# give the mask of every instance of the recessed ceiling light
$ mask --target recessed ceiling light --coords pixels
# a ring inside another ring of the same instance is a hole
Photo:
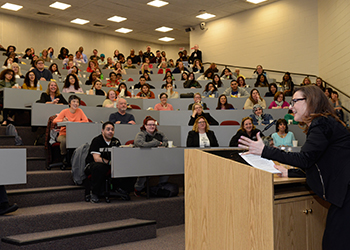
[[[124,21],[128,19],[124,17],[114,16],[107,19],[107,20],[115,22],[119,22],[117,23]]]
[[[90,22],[90,21],[78,18],[75,19],[70,22],[73,23],[83,25]]]
[[[154,30],[161,32],[168,32],[174,29],[172,28],[168,28],[170,27],[161,26],[163,27],[160,27]]]
[[[49,7],[58,9],[63,10],[67,9],[67,8],[71,7],[71,5],[59,2],[56,2],[50,5],[49,6]]]
[[[114,31],[116,31],[117,32],[126,34],[124,33],[127,33],[134,31],[132,29],[124,28],[120,28]]]
[[[162,7],[170,3],[160,0],[155,0],[150,2],[149,2],[146,4],[154,7]]]
[[[164,37],[157,39],[161,41],[167,42],[175,40],[175,38],[167,37]]]
[[[1,6],[1,8],[9,10],[16,11],[20,10],[20,9],[24,7],[19,5],[9,3],[5,3],[5,4]]]
[[[257,4],[265,1],[267,0],[248,0],[246,1],[254,4]]]
[[[207,13],[202,13],[204,14],[197,15],[196,18],[205,19],[207,19],[215,17],[216,15],[211,14]]]

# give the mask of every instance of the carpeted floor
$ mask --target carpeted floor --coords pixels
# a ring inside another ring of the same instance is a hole
[[[108,247],[96,249],[94,250],[131,250],[136,249],[141,250],[139,249],[146,250],[185,250],[185,226],[183,223],[182,225],[170,227],[162,228],[157,230],[157,238],[153,239],[135,242],[129,243]]]

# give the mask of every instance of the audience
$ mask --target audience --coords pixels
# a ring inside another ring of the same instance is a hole
[[[249,96],[248,92],[243,88],[238,86],[238,84],[236,80],[232,80],[230,84],[231,87],[227,88],[223,93],[224,95],[236,98],[238,97],[242,97]]]
[[[202,63],[202,51],[199,50],[199,46],[197,44],[193,46],[195,47],[193,48],[194,50],[191,54],[188,60],[189,63],[191,64],[197,59],[201,61]]]
[[[274,146],[279,147],[292,147],[293,145],[292,141],[296,139],[295,138],[293,132],[289,131],[288,132],[288,128],[287,121],[284,119],[278,119],[276,125],[276,132],[271,135],[271,138],[272,136],[274,142]]]
[[[166,85],[167,94],[170,99],[177,98],[179,98],[179,93],[173,90],[173,83],[171,82],[167,82]]]
[[[268,88],[269,91],[265,93],[265,97],[274,97],[277,92],[278,89],[276,84],[275,83],[271,83]]]
[[[336,91],[332,91],[330,101],[331,105],[334,107],[335,111],[339,118],[340,119],[343,121],[344,121],[344,115],[342,109],[342,104],[340,100],[339,101],[339,96],[337,92]]]
[[[114,72],[118,74],[118,73],[120,74],[124,74],[124,75],[126,74],[126,70],[124,69],[122,64],[120,63],[122,62],[116,62],[115,67],[115,68]]]
[[[272,101],[268,108],[271,109],[288,109],[289,107],[289,103],[285,101],[285,97],[283,93],[283,92],[278,91],[274,96],[274,101]]]
[[[260,104],[260,106],[264,109],[266,109],[266,103],[264,99],[262,99],[258,90],[254,88],[254,89],[251,90],[250,95],[250,96],[246,101],[244,105],[244,109],[253,109],[253,106],[256,104]]]
[[[114,124],[110,122],[105,122],[102,126],[102,133],[94,138],[91,143],[88,154],[85,161],[87,165],[84,172],[88,175],[92,174],[91,175],[91,194],[90,201],[93,203],[99,203],[99,196],[103,196],[103,192],[105,189],[106,177],[108,173],[111,169],[110,163],[111,159],[111,153],[106,151],[99,151],[105,148],[109,148],[113,146],[119,147],[121,144],[119,140],[114,137]],[[121,188],[120,182],[124,182],[127,178],[120,178],[116,179],[112,178],[112,184],[115,192],[120,195],[123,200],[130,200],[128,192]]]
[[[294,119],[294,114],[292,110],[290,109],[288,109],[288,113],[284,116],[284,118],[288,123],[289,124],[294,124],[296,125],[300,123],[296,121]]]
[[[254,125],[262,125],[260,124],[266,125],[270,124],[271,120],[273,120],[273,119],[272,115],[268,114],[264,114],[263,112],[263,108],[259,104],[255,104],[253,107],[253,114],[250,115],[250,116],[252,119]]]
[[[40,100],[36,102],[50,104],[56,104],[67,105],[68,103],[64,97],[60,93],[57,83],[53,80],[51,80],[48,84],[47,90],[41,94]]]
[[[146,78],[144,76],[140,76],[139,81],[140,82],[134,85],[134,89],[141,89],[142,86],[146,84]],[[149,89],[155,89],[155,87],[149,84],[147,85],[151,88]]]
[[[150,116],[148,116],[144,119],[143,124],[140,128],[140,130],[135,137],[134,144],[137,147],[144,148],[148,148],[161,146],[168,147],[168,139],[165,134],[157,129],[157,121]],[[145,177],[138,177],[134,187],[136,188],[134,193],[137,197],[141,196],[147,178]],[[159,183],[164,183],[168,181],[169,176],[160,176]]]
[[[194,125],[194,123],[198,117],[203,116],[207,121],[210,125],[219,125],[219,124],[209,113],[205,113],[203,112],[203,108],[201,104],[199,103],[194,103],[192,107],[192,112],[193,112],[188,123],[188,125]]]
[[[52,63],[49,68],[49,70],[51,73],[52,74],[61,75],[60,71],[59,73],[58,65],[56,63]]]
[[[250,87],[246,84],[245,79],[243,76],[238,76],[240,77],[237,77],[238,86],[242,88],[247,88]]]
[[[25,78],[21,72],[20,66],[16,63],[14,63],[16,62],[12,63],[12,70],[13,70],[15,74],[15,78]]]
[[[316,81],[315,85],[319,87],[324,93],[325,89],[325,88],[323,84],[323,79],[321,77],[317,77],[316,80]]]
[[[97,76],[97,74],[94,70],[93,72],[91,72],[89,77],[88,79],[85,83],[85,85],[92,85],[98,80],[99,80]]]
[[[102,82],[99,80],[97,80],[92,86],[90,90],[89,91],[89,95],[100,95],[105,96],[107,95],[105,91],[103,90],[102,89]]]
[[[38,81],[38,80],[34,72],[30,71],[26,74],[22,87],[24,89],[34,90],[38,90],[42,91],[42,87]]]
[[[129,124],[134,125],[135,123],[136,125],[134,116],[132,114],[126,113],[127,107],[127,103],[125,99],[123,98],[119,98],[116,105],[117,105],[118,112],[112,113],[109,117],[109,121],[113,123],[114,124]]]
[[[227,100],[227,98],[225,94],[221,94],[218,99],[218,104],[216,108],[216,110],[225,110],[229,109],[234,110],[234,109],[233,105],[228,103]]]
[[[117,74],[116,73],[112,71],[112,72],[109,73],[109,79],[107,81],[106,87],[117,87],[119,84],[119,82],[117,78]]]
[[[180,61],[177,66],[173,71],[172,73],[174,74],[175,73],[183,73],[184,71],[189,72],[189,70],[185,67],[184,66],[182,61]]]
[[[62,91],[64,93],[84,93],[82,88],[79,86],[79,82],[77,77],[76,75],[71,73],[72,74],[68,74],[65,80],[64,85]]]
[[[168,95],[165,93],[161,93],[159,97],[161,102],[155,105],[154,110],[159,110],[157,111],[166,110],[174,110],[172,105],[168,103],[167,104]]]
[[[188,106],[188,110],[192,110],[193,105],[197,103],[201,104],[201,105],[205,111],[206,110],[208,109],[206,103],[202,102],[201,99],[202,97],[200,93],[195,93],[194,96],[194,103],[193,103]]]
[[[259,129],[256,128],[251,117],[246,117],[242,119],[241,125],[237,132],[231,139],[229,145],[231,147],[238,147],[239,142],[237,141],[242,137],[240,136],[244,136],[252,140],[257,140],[257,133],[261,132]],[[265,136],[261,133],[260,133],[260,136]]]
[[[127,89],[127,88],[126,84],[122,82],[122,84],[121,82],[118,86],[118,88],[116,92],[118,98],[122,97],[123,98],[128,97],[132,97],[131,91],[130,93]]]
[[[293,96],[294,84],[292,80],[291,76],[289,72],[286,72],[283,77],[281,84],[282,90],[285,96]]]
[[[41,59],[37,59],[34,64],[35,68],[31,70],[35,73],[35,74],[38,80],[43,81],[50,81],[52,78],[52,73],[48,70],[44,68],[44,61]]]
[[[209,125],[206,119],[202,116],[199,116],[195,121],[192,129],[188,134],[186,144],[187,147],[219,147],[219,145],[216,137],[214,132],[210,130],[209,129]]]
[[[217,98],[218,96],[218,90],[216,86],[215,86],[213,82],[209,82],[205,87],[204,92],[203,90],[203,95],[204,97],[208,97]]]
[[[309,77],[305,77],[303,80],[303,83],[302,81],[301,86],[311,85],[311,81]]]
[[[94,72],[97,68],[99,66],[92,60],[91,59],[88,63],[88,67],[87,67],[86,71],[90,73]]]
[[[252,77],[253,78],[258,78],[258,76],[262,74],[267,78],[268,78],[268,75],[267,74],[263,69],[262,65],[257,65],[256,69],[253,74]]]
[[[183,84],[183,87],[185,88],[189,88],[196,89],[194,88],[199,88],[203,87],[199,84],[199,82],[195,80],[195,76],[194,73],[189,73],[188,77],[188,81],[187,79]]]
[[[204,73],[204,68],[201,61],[199,59],[195,59],[193,63],[192,69],[193,73]]]
[[[147,84],[143,84],[141,88],[139,93],[136,96],[142,99],[155,99],[155,97],[154,93],[150,90],[150,86]]]
[[[262,74],[258,76],[254,86],[257,87],[268,87],[269,85],[269,84],[265,75]]]
[[[221,74],[221,79],[224,80],[231,80],[237,77],[234,77],[230,69],[228,68],[224,68],[224,69]]]
[[[102,107],[111,108],[116,108],[116,94],[115,90],[111,89],[107,92],[106,98],[103,103],[102,106]]]
[[[222,82],[218,74],[214,74],[213,81],[212,81],[217,88],[224,87]]]
[[[65,122],[67,121],[72,122],[89,122],[88,119],[82,110],[79,108],[81,99],[77,96],[75,95],[71,95],[68,100],[69,108],[62,110],[53,121],[54,123]],[[57,141],[61,143],[60,144],[61,155],[65,158],[67,153],[66,146],[66,127],[62,126],[60,129],[59,135],[57,139]]]

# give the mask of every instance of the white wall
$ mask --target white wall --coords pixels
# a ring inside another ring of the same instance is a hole
[[[190,45],[198,44],[203,53],[203,61],[254,67],[259,64],[262,64],[264,68],[301,73],[318,74],[318,19],[317,0],[282,0],[267,5],[207,23],[208,30],[204,31],[197,29],[190,33]]]
[[[16,17],[11,15],[0,14],[0,43],[6,48],[9,44],[17,46],[17,52],[24,52],[27,47],[34,47],[37,54],[51,46],[55,51],[55,55],[58,56],[60,48],[63,46],[68,48],[73,55],[80,45],[84,47],[84,53],[90,56],[94,48],[98,49],[99,53],[104,53],[106,57],[111,56],[116,48],[126,56],[129,55],[131,48],[135,49],[136,53],[141,49],[145,52],[147,44],[151,46],[154,53],[157,49],[166,51],[168,59],[172,58],[177,60],[178,56],[179,47],[184,47],[189,50],[189,44],[179,45],[166,45],[150,44],[145,42],[121,38],[116,36],[97,33],[54,24],[41,22],[29,19]]]

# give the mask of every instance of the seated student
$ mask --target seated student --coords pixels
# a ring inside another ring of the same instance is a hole
[[[204,73],[204,68],[201,61],[199,59],[195,59],[193,63],[192,69],[194,74],[199,73]]]
[[[102,105],[102,107],[111,108],[116,108],[116,93],[114,89],[110,89],[107,93],[106,99],[104,101]]]
[[[222,110],[229,109],[234,110],[234,109],[233,105],[228,103],[227,100],[227,98],[225,94],[221,94],[218,99],[218,104],[216,108],[216,110]]]
[[[187,81],[188,79],[188,77],[189,73],[187,72],[182,72],[181,77],[181,81]],[[173,80],[175,80],[174,77]]]
[[[292,96],[293,94],[294,86],[294,82],[293,84],[292,78],[289,72],[286,72],[283,77],[281,84],[282,90],[285,96]]]
[[[42,59],[37,59],[34,64],[35,68],[30,71],[32,71],[34,72],[38,80],[43,81],[50,81],[52,78],[52,73],[48,70],[43,67],[45,67],[44,62]]]
[[[34,72],[30,71],[25,75],[25,78],[22,87],[23,89],[36,90],[41,90],[42,92],[42,87],[38,81]]]
[[[288,132],[288,128],[287,121],[284,119],[278,119],[277,123],[276,124],[276,132],[271,135],[272,139],[273,137],[274,145],[277,147],[282,147],[280,146],[288,147],[292,147],[293,145],[292,141],[296,139],[295,138],[293,132],[289,131]]]
[[[79,97],[75,95],[71,95],[68,100],[69,108],[62,110],[58,115],[53,121],[53,123],[57,123],[66,121],[73,122],[89,122],[88,119],[82,110],[79,108],[80,104],[80,99]],[[56,141],[60,142],[60,145],[61,154],[64,158],[65,157],[67,153],[66,146],[66,127],[62,126],[60,129],[59,135]]]
[[[194,103],[192,109],[193,112],[188,123],[188,125],[194,125],[195,120],[200,116],[202,116],[207,120],[210,125],[219,125],[219,124],[209,113],[205,113],[203,112],[203,108],[201,104],[199,103]]]
[[[167,76],[169,77],[166,77],[164,85],[163,83],[161,87],[162,89],[165,88],[168,83],[171,83],[172,84],[174,88],[178,88],[177,87],[172,78],[172,76]]]
[[[91,73],[95,71],[96,71],[96,70],[98,67],[97,63],[95,61],[91,60],[88,62],[88,66],[86,70],[87,72]]]
[[[146,82],[151,81],[152,81],[150,75],[146,72],[142,75],[145,77],[146,81]]]
[[[254,85],[256,87],[268,87],[269,85],[269,84],[265,75],[262,74],[258,76],[256,81]]]
[[[56,63],[52,63],[49,68],[49,71],[53,74],[60,75],[61,77],[61,74],[58,68],[58,65]]]
[[[260,104],[255,104],[253,107],[253,114],[250,115],[251,119],[252,118],[254,126],[255,125],[261,125],[261,124],[265,125],[270,124],[270,121],[274,119],[273,118],[270,114],[265,114],[263,113],[263,109]]]
[[[159,98],[161,102],[155,105],[154,110],[159,110],[157,111],[166,110],[174,110],[172,105],[168,103],[167,104],[168,95],[165,93],[161,93]]]
[[[221,79],[224,80],[229,80],[236,79],[236,76],[234,76],[229,68],[224,68],[224,69],[221,74]]]
[[[124,74],[124,75],[126,74],[126,70],[125,69],[124,70],[122,65],[121,62],[118,61],[117,63],[116,61],[115,68],[114,72],[118,74],[118,73],[120,74]]]
[[[250,95],[250,96],[246,101],[244,105],[244,109],[253,109],[253,107],[255,104],[259,104],[263,109],[266,109],[266,104],[265,100],[260,97],[260,94],[258,90],[254,88],[254,89],[251,90]]]
[[[339,97],[338,92],[334,91],[332,91],[331,96],[330,102],[333,107],[334,107],[335,111],[338,116],[340,120],[344,121],[344,114],[342,108],[342,103],[339,99]]]
[[[188,80],[187,80],[183,83],[183,87],[185,88],[189,88],[196,89],[194,88],[199,88],[203,87],[199,84],[199,82],[195,80],[195,76],[193,72],[190,72],[188,76]]]
[[[195,93],[194,96],[194,103],[193,103],[188,106],[188,110],[192,110],[193,105],[196,103],[197,103],[201,104],[204,110],[207,110],[208,109],[206,103],[202,102],[201,99],[202,98],[200,93]]]
[[[271,109],[288,109],[289,107],[289,103],[285,101],[285,96],[282,91],[278,91],[274,96],[274,101],[272,101],[268,108]]]
[[[99,80],[97,76],[97,73],[94,71],[90,73],[88,80],[86,80],[85,85],[93,85],[95,81]]]
[[[10,205],[9,202],[5,187],[6,186],[0,185],[0,215],[5,215],[5,214],[13,212],[17,210],[18,208],[17,204]]]
[[[268,77],[268,76],[267,72],[265,72],[262,66],[263,65],[257,65],[256,69],[253,73],[252,78],[256,78],[254,79],[258,78],[258,76],[262,74],[266,76],[267,79]]]
[[[112,71],[112,72],[109,73],[109,79],[107,81],[106,87],[117,87],[119,84],[119,82],[117,78],[117,74],[116,73]]]
[[[243,76],[238,76],[240,77],[237,77],[238,86],[242,88],[247,88],[250,86],[246,84],[245,79]]]
[[[213,80],[214,74],[214,72],[209,70],[208,72],[208,70],[200,76],[199,75],[198,80]]]
[[[290,109],[288,109],[288,113],[284,116],[284,119],[289,123],[287,124],[292,124],[296,125],[300,123],[294,120],[294,114],[292,110]]]
[[[269,91],[265,93],[265,97],[274,97],[277,92],[278,92],[277,85],[275,83],[271,83],[268,88]]]
[[[139,83],[138,83],[134,85],[134,89],[141,89],[141,88],[145,83],[146,85],[146,80],[144,76],[141,76],[139,79]],[[149,84],[148,84],[150,88],[151,89],[155,89],[155,87]]]
[[[107,95],[105,91],[102,88],[102,82],[99,80],[97,80],[92,86],[90,90],[89,91],[89,95],[100,95],[105,96]]]
[[[143,124],[140,128],[141,131],[137,133],[135,137],[134,144],[136,147],[145,148],[156,147],[161,146],[168,147],[168,139],[165,134],[157,129],[157,121],[150,116],[146,116],[143,122]],[[134,193],[137,197],[141,196],[142,192],[144,189],[144,185],[146,181],[146,177],[138,177],[134,187],[135,189]],[[159,183],[163,183],[168,181],[169,176],[160,176]]]
[[[183,73],[184,71],[189,72],[189,70],[185,67],[184,66],[182,61],[180,61],[177,66],[173,71],[172,73],[174,74],[175,73]]]
[[[171,83],[167,82],[166,84],[166,88],[168,96],[168,97],[172,99],[173,98],[179,98],[179,93],[173,90],[173,83]]]
[[[127,58],[127,63],[124,65],[124,69],[135,69],[136,67],[136,66],[132,64],[132,61],[130,57],[128,60]]]
[[[153,72],[150,68],[149,70],[149,66],[148,63],[143,63],[141,67],[141,71],[140,69],[139,74],[143,74],[142,75],[145,73],[149,74],[153,74]]]
[[[212,81],[213,83],[217,88],[224,87],[224,86],[218,74],[214,74],[213,81]]]
[[[118,86],[118,90],[117,88],[116,94],[118,98],[121,97],[123,98],[128,97],[132,97],[131,91],[130,93],[127,89],[127,88],[126,84],[122,82],[122,84],[121,82]]]
[[[242,119],[242,120],[240,128],[237,132],[231,139],[229,145],[231,147],[238,147],[238,141],[242,135],[256,141],[257,139],[257,133],[261,131],[254,126],[256,125],[254,125],[251,117],[246,117]],[[260,136],[264,136],[261,132],[260,135]]]
[[[210,130],[209,129],[209,125],[207,121],[203,116],[199,116],[194,123],[193,128],[188,134],[186,144],[187,147],[218,147],[219,145],[216,137],[214,132]]]
[[[141,89],[139,93],[135,96],[142,99],[155,99],[155,95],[154,94],[150,89],[150,88],[148,84],[144,84]]]
[[[64,93],[84,93],[82,88],[79,86],[79,82],[77,76],[73,74],[68,74],[65,80],[64,85],[62,91]]]
[[[136,125],[134,116],[132,114],[126,113],[127,107],[127,103],[125,99],[123,98],[119,98],[117,102],[116,106],[118,110],[117,112],[110,114],[109,119],[109,121],[113,123],[114,124],[131,124],[134,125],[135,123]]]
[[[311,81],[309,77],[305,77],[303,80],[303,81],[300,85],[302,86],[311,85]]]
[[[18,88],[21,89],[21,87],[19,86],[17,87],[16,84],[16,79],[14,75],[15,74],[13,70],[11,69],[4,69],[0,74],[0,89],[5,88]],[[3,121],[2,125],[5,126],[6,126],[8,121],[13,123],[13,119],[11,117],[11,110],[9,109],[3,109]],[[0,95],[0,103],[3,103],[3,95],[4,94]]]
[[[323,84],[323,79],[321,77],[317,77],[316,80],[316,81],[315,85],[319,87],[324,93],[325,89],[325,88]]]
[[[163,62],[161,62],[160,67],[158,71],[158,74],[166,74],[166,72],[171,72],[171,71],[167,66],[167,62],[165,61]]]
[[[65,99],[60,92],[57,84],[55,80],[51,80],[48,84],[46,92],[44,92],[42,93],[39,101],[37,101],[38,103],[55,104],[67,105],[68,103]]]
[[[104,148],[108,148],[114,146],[119,147],[121,144],[119,140],[114,137],[114,124],[108,121],[102,124],[102,133],[93,139],[90,146],[88,155],[85,160],[87,166],[85,171],[87,175],[91,174],[91,196],[90,200],[93,204],[99,202],[99,197],[103,192],[106,184],[106,177],[108,173],[111,169],[111,156],[110,152],[101,152],[100,149]],[[123,200],[130,200],[128,192],[121,188],[121,181],[124,182],[125,178],[121,178],[117,179],[113,179],[113,187],[115,192],[120,195]]]
[[[218,96],[218,90],[216,86],[215,86],[213,82],[209,82],[205,87],[204,92],[203,90],[203,95],[204,97],[208,97],[217,98]]]
[[[15,78],[25,78],[25,77],[21,72],[20,66],[18,64],[14,62],[12,65],[12,67],[11,67],[14,72],[15,72]]]
[[[169,78],[169,75],[174,82],[175,80],[175,79],[172,73],[173,72],[166,72],[165,77],[164,75],[163,81],[167,79],[168,76]],[[187,73],[185,73],[186,75],[187,77]]]
[[[238,97],[242,97],[249,96],[248,92],[243,88],[238,86],[238,82],[236,80],[232,80],[230,84],[230,87],[226,89],[223,93],[224,95],[233,97],[237,98]]]

